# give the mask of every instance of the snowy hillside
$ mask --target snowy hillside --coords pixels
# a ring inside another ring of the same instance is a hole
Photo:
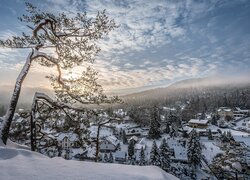
[[[118,179],[121,180],[131,179],[136,180],[154,179],[155,180],[170,180],[179,179],[167,173],[157,167],[151,166],[142,166],[144,167],[128,165],[110,164],[87,162],[80,161],[66,160],[57,157],[52,159],[44,156],[38,153],[29,151],[30,150],[13,148],[14,145],[12,143],[11,147],[0,146],[0,179],[9,180],[15,179],[24,180],[29,180],[60,179],[77,180],[77,179],[114,180]]]

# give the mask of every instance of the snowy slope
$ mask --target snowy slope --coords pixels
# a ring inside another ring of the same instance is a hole
[[[12,148],[10,147],[0,146],[0,179],[8,180],[12,180],[16,179],[21,180],[42,180],[46,179],[75,180],[115,180],[117,179],[122,180],[144,180],[148,179],[157,180],[172,180],[179,179],[167,173],[166,173],[159,168],[154,166],[135,166],[129,165],[109,164],[88,162],[68,160],[65,160],[59,157],[51,159],[38,153],[29,151],[30,150]]]

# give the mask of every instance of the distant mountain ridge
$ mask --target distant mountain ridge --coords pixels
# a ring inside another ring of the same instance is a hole
[[[204,78],[197,78],[182,80],[174,83],[166,87],[157,88],[144,91],[136,93],[129,94],[127,95],[121,96],[125,101],[129,101],[135,99],[153,99],[163,97],[174,94],[179,93],[184,93],[187,91],[191,91],[196,92],[194,91],[199,91],[205,88],[212,88],[210,89],[217,88],[238,88],[250,86],[250,79],[246,78],[233,78],[211,77],[208,77]]]

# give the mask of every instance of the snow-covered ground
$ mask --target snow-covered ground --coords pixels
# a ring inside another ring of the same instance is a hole
[[[35,152],[32,152],[12,143],[12,147],[0,146],[0,179],[9,180],[19,179],[20,180],[40,180],[49,179],[62,180],[60,179],[69,180],[76,180],[80,179],[93,180],[117,180],[115,179],[124,180],[144,180],[148,179],[157,180],[172,180],[179,179],[167,173],[157,167],[153,166],[136,166],[128,165],[112,164],[96,163],[80,161],[66,160],[58,157],[52,159]],[[13,147],[20,147],[18,149]]]

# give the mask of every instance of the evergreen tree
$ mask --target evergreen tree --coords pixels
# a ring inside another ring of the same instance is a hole
[[[159,148],[160,165],[161,168],[167,172],[169,172],[170,168],[170,153],[168,144],[166,142],[165,137],[162,141],[162,142]]]
[[[170,125],[168,121],[166,124],[165,133],[169,134],[170,132]]]
[[[213,125],[217,125],[217,120],[215,115],[212,116],[211,124]]]
[[[224,128],[226,125],[226,123],[224,119],[220,119],[218,122],[218,126]]]
[[[212,132],[210,128],[208,131],[208,138],[209,140],[213,140]]]
[[[108,162],[108,156],[105,152],[104,157],[103,161],[105,162]]]
[[[190,136],[188,142],[188,150],[187,154],[189,162],[193,167],[194,168],[196,168],[199,164],[200,166],[201,161],[201,158],[202,154],[201,156],[202,151],[201,144],[199,140],[199,136],[197,132],[193,129],[190,134]]]
[[[146,165],[145,154],[143,147],[141,147],[140,156],[139,165],[142,166]]]
[[[201,114],[200,118],[198,119],[205,119],[206,117],[205,111],[204,110]]]
[[[134,146],[135,144],[133,140],[132,139],[129,143],[128,148],[128,155],[130,158],[131,160],[134,154]]]
[[[108,162],[111,163],[115,162],[114,161],[113,155],[111,151],[110,153]]]
[[[225,143],[230,141],[228,139],[227,137],[226,132],[223,132],[220,137],[221,142]]]
[[[155,141],[153,141],[152,148],[150,154],[150,163],[151,165],[160,166],[160,162],[159,151],[157,145]]]
[[[176,128],[178,127],[172,126],[171,125],[170,134],[169,132],[170,137],[177,137],[177,132]]]
[[[170,123],[171,121],[172,126],[175,125],[176,127],[180,127],[181,126],[181,122],[180,113],[179,116],[177,112],[175,113],[170,111],[169,117],[168,118]]]
[[[148,136],[150,139],[156,139],[160,138],[160,121],[158,108],[155,106],[154,106],[152,115],[150,123],[150,127],[149,131]]]
[[[231,133],[231,131],[227,131],[227,135],[228,139],[234,141],[234,139]]]
[[[127,144],[128,142],[126,135],[125,130],[122,131],[122,136],[123,144]]]

